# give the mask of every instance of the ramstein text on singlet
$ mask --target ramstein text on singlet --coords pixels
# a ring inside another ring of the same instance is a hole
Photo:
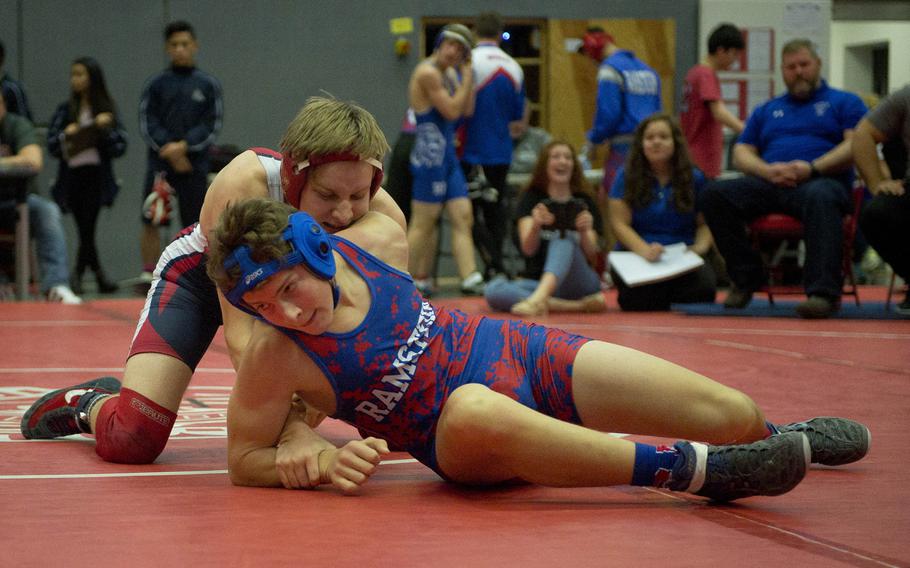
[[[435,313],[429,302],[423,301],[417,324],[405,344],[399,348],[395,360],[392,364],[393,369],[380,380],[394,389],[390,390],[375,389],[371,392],[375,401],[363,401],[356,407],[356,411],[361,412],[372,418],[377,422],[381,422],[397,405],[410,385],[417,367],[417,361],[428,345],[427,340],[431,328],[435,321]]]

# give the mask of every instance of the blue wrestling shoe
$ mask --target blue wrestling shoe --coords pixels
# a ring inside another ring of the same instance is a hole
[[[808,437],[812,451],[811,462],[831,466],[843,465],[860,460],[867,454],[871,440],[871,434],[867,427],[862,424],[852,420],[834,417],[817,417],[808,421],[776,426],[779,432],[802,432]]]
[[[775,435],[763,440],[741,445],[711,446],[683,441],[674,445],[682,456],[674,467],[667,487],[672,490],[689,492],[718,501],[730,501],[744,497],[781,495],[793,489],[804,477],[809,467],[811,451],[808,438],[799,431]]]
[[[50,439],[80,433],[91,433],[88,421],[89,404],[100,395],[106,395],[118,393],[121,387],[121,382],[112,377],[102,377],[81,384],[49,392],[33,404],[25,413],[20,424],[21,433],[27,439]]]

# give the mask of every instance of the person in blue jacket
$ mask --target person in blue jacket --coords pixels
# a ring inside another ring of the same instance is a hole
[[[587,143],[581,154],[591,154],[595,146],[609,141],[609,152],[604,160],[603,171],[602,195],[610,191],[617,171],[624,163],[635,128],[642,120],[661,110],[661,81],[657,72],[635,56],[634,52],[617,47],[612,35],[598,27],[591,27],[584,36],[581,51],[600,64],[597,77],[597,99],[593,125],[586,135]]]
[[[164,33],[167,53],[172,66],[148,79],[141,96],[139,111],[140,133],[148,147],[145,195],[151,194],[157,176],[163,176],[177,195],[181,226],[188,226],[198,221],[208,183],[209,165],[208,150],[218,136],[222,125],[223,103],[221,86],[217,79],[196,67],[195,58],[198,48],[195,31],[192,25],[184,21],[175,21],[167,25]],[[153,215],[143,214],[144,230],[142,236],[143,279],[149,282],[161,249],[160,235]]]

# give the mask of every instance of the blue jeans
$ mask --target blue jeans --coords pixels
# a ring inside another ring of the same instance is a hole
[[[600,278],[593,268],[589,265],[579,244],[571,238],[560,238],[549,241],[543,272],[555,274],[558,284],[552,297],[570,300],[576,300],[601,290]],[[485,298],[490,307],[498,311],[509,311],[513,305],[529,297],[539,284],[538,280],[523,278],[510,281],[503,277],[496,277],[485,286]]]
[[[46,293],[53,287],[59,285],[69,285],[69,274],[66,239],[61,212],[56,203],[36,194],[29,194],[27,198],[29,213],[30,233],[36,244],[37,253],[41,277],[41,292]],[[10,202],[11,207],[15,205]]]
[[[755,291],[765,283],[763,264],[746,233],[746,224],[769,213],[781,212],[797,218],[803,223],[806,246],[806,260],[804,270],[804,286],[807,294],[824,296],[836,300],[840,298],[842,291],[843,216],[849,207],[849,187],[841,180],[828,176],[806,181],[794,188],[778,187],[761,178],[746,176],[741,178],[715,181],[708,184],[700,196],[699,209],[703,212],[716,244],[726,263],[728,274],[735,285],[742,290]]]

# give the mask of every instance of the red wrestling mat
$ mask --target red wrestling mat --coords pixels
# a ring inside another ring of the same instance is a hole
[[[779,498],[754,498],[722,506],[659,491],[638,488],[553,489],[529,486],[490,490],[467,490],[446,483],[405,454],[392,454],[357,497],[344,497],[329,489],[297,491],[232,487],[225,472],[225,410],[233,375],[221,336],[204,358],[186,396],[171,441],[159,460],[151,466],[123,466],[100,462],[89,439],[39,442],[21,441],[17,425],[25,408],[47,390],[106,374],[120,376],[141,300],[105,300],[74,307],[39,303],[0,304],[0,502],[1,566],[246,566],[298,565],[349,566],[602,566],[671,565],[910,566],[904,541],[910,529],[905,442],[910,426],[910,321],[816,321],[728,318],[695,319],[677,314],[623,314],[608,294],[610,310],[605,314],[549,316],[536,321],[653,353],[746,391],[762,406],[771,420],[783,422],[825,414],[845,415],[865,422],[873,433],[873,446],[866,460],[838,469],[815,466],[801,486]],[[339,444],[357,434],[345,424],[329,420],[319,431]],[[436,300],[475,313],[487,313],[480,299]]]

